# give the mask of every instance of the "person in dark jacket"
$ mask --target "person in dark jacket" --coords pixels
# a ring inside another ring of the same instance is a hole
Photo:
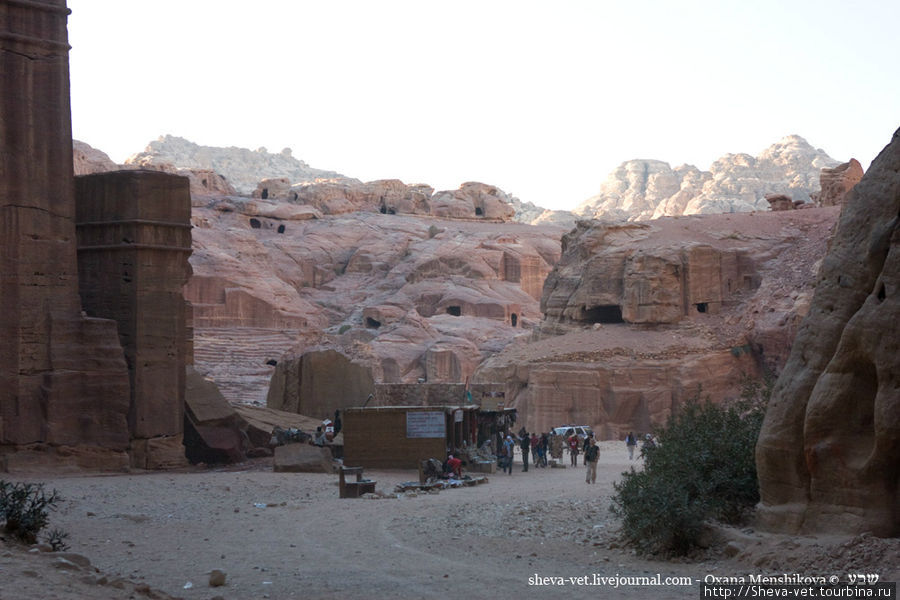
[[[530,448],[530,437],[526,431],[520,438],[519,444],[522,452],[523,467],[522,471],[527,473],[528,469]]]

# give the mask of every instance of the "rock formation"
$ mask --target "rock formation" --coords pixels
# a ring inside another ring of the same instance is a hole
[[[537,225],[544,224],[552,224],[567,228],[575,227],[576,215],[570,211],[560,210],[551,210],[538,206],[531,202],[523,202],[515,196],[510,196],[510,203],[515,211],[513,219],[519,222]]]
[[[128,418],[132,467],[157,468],[178,464],[172,457],[183,457],[182,435],[184,418],[185,365],[189,363],[188,349],[187,308],[181,291],[191,272],[187,257],[191,254],[190,195],[188,182],[185,178],[152,171],[117,171],[76,177],[76,225],[78,246],[79,287],[83,309],[89,316],[115,319],[128,368],[131,386]]]
[[[862,178],[864,174],[862,167],[856,159],[852,159],[847,163],[843,163],[835,167],[822,169],[820,177],[820,192],[815,199],[821,206],[843,206],[850,191]]]
[[[900,442],[900,295],[900,130],[848,196],[836,232],[818,278],[810,310],[799,331],[788,360],[774,390],[757,447],[757,462],[761,492],[760,521],[773,528],[794,532],[872,532],[883,537],[900,535],[900,470],[897,459]]]
[[[0,264],[4,282],[0,288],[2,343],[0,347],[0,443],[6,468],[13,469],[26,453],[4,455],[10,450],[46,444],[53,448],[93,448],[79,453],[90,466],[121,467],[127,465],[129,388],[128,373],[116,333],[115,321],[82,316],[78,291],[72,170],[73,159],[69,105],[67,15],[65,0],[42,3],[5,3],[0,9],[0,66],[5,78],[0,94],[0,121],[4,130],[0,140],[0,228],[4,231]]]
[[[487,219],[507,220],[511,219],[515,211],[509,203],[509,197],[496,187],[475,182],[463,183],[458,190],[441,192],[435,195],[431,200],[431,212],[434,216],[450,218],[472,218],[483,217]]]
[[[113,171],[118,170],[120,167],[105,153],[83,142],[77,140],[73,140],[73,147],[74,175],[83,175]]]
[[[709,171],[701,171],[690,164],[672,168],[665,162],[654,160],[634,160],[623,163],[607,177],[599,194],[583,202],[574,212],[579,215],[611,221],[638,220],[678,215],[742,212],[768,210],[765,194],[785,194],[797,201],[809,202],[811,194],[816,193],[821,169],[838,164],[821,150],[816,150],[799,136],[788,136],[765,150],[757,158],[746,154],[728,154],[714,162]]]
[[[775,211],[794,210],[795,207],[793,199],[789,196],[782,194],[767,194],[764,199],[769,203],[771,211]]]
[[[819,257],[823,255],[838,210],[832,207],[800,211],[665,218],[639,223],[608,224],[583,221],[563,239],[563,256],[546,280],[541,303],[544,318],[536,332],[534,343],[515,343],[481,363],[472,380],[476,382],[506,382],[506,398],[518,409],[527,429],[545,430],[563,423],[588,423],[603,438],[621,437],[629,430],[644,431],[661,424],[678,405],[700,393],[717,401],[737,397],[744,376],[759,377],[764,370],[780,371],[797,326],[808,306]]]
[[[177,395],[189,349],[181,287],[188,274],[187,255],[190,251],[189,196],[186,181],[165,174],[139,173],[93,175],[83,180],[75,194],[73,144],[71,134],[65,0],[4,3],[0,10],[0,70],[5,75],[0,97],[0,227],[4,231],[0,261],[3,280],[0,293],[2,343],[0,355],[0,469],[13,471],[44,466],[114,469],[163,466],[184,460],[181,443],[183,396]],[[109,168],[103,157],[79,147],[79,159],[84,168]],[[145,308],[153,322],[141,320]]]
[[[300,220],[278,219],[303,206],[286,201],[231,198],[194,207],[194,275],[184,290],[194,309],[195,361],[201,371],[215,379],[228,399],[238,402],[262,401],[274,369],[290,368],[287,350],[296,358],[325,344],[367,367],[376,381],[464,381],[485,354],[502,346],[538,321],[542,283],[558,257],[561,229],[481,220],[445,220],[409,215],[364,211],[316,218]],[[291,398],[271,402],[274,407],[297,402]]]
[[[312,168],[306,163],[291,156],[291,150],[287,147],[277,154],[270,154],[264,147],[253,151],[243,148],[232,147],[226,148],[201,146],[179,137],[166,135],[150,143],[144,151],[127,158],[126,165],[148,168],[161,164],[196,170],[211,171],[223,175],[240,194],[250,195],[261,179],[284,177],[293,183],[302,182],[312,182],[318,179],[345,179],[339,173]]]

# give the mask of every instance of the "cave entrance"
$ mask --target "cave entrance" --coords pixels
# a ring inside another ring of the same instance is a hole
[[[249,222],[252,229],[260,229],[261,227],[261,223],[258,219],[254,218],[251,218]]]
[[[481,207],[477,207],[476,206],[475,211],[476,216],[483,216],[483,210]]]
[[[511,324],[512,328],[517,326],[518,317],[516,313],[512,313],[511,316]]]
[[[280,224],[277,229],[277,233],[282,234],[286,233],[285,232],[286,228],[284,224]]]
[[[590,323],[624,323],[620,305],[601,305],[589,308],[585,307],[583,314],[583,321]]]
[[[701,302],[703,303],[698,303],[694,305],[699,313],[706,313],[708,310],[708,304],[705,302]]]
[[[447,309],[447,314],[449,314],[453,316],[461,316],[461,307],[459,306],[448,306]]]
[[[382,323],[379,321],[371,317],[366,317],[366,327],[378,329],[380,327]]]
[[[268,188],[263,188],[262,192],[261,193],[261,199],[268,199]]]

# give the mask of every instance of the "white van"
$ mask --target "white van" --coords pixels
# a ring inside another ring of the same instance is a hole
[[[568,425],[566,426],[556,427],[551,430],[551,434],[556,435],[561,435],[567,438],[574,434],[578,435],[580,439],[594,435],[590,426],[574,426]]]

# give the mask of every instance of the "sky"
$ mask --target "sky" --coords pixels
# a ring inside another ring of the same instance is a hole
[[[310,165],[365,180],[392,178],[445,190],[473,180],[495,185],[527,202],[554,209],[571,209],[598,192],[607,175],[626,159],[654,159],[706,169],[725,153],[757,154],[786,135],[797,134],[841,162],[854,156],[866,168],[900,125],[900,35],[900,1],[829,0],[594,1],[460,0],[449,2],[382,0],[68,0],[73,136],[121,161],[166,133],[203,145],[265,148],[274,153],[286,147]]]

